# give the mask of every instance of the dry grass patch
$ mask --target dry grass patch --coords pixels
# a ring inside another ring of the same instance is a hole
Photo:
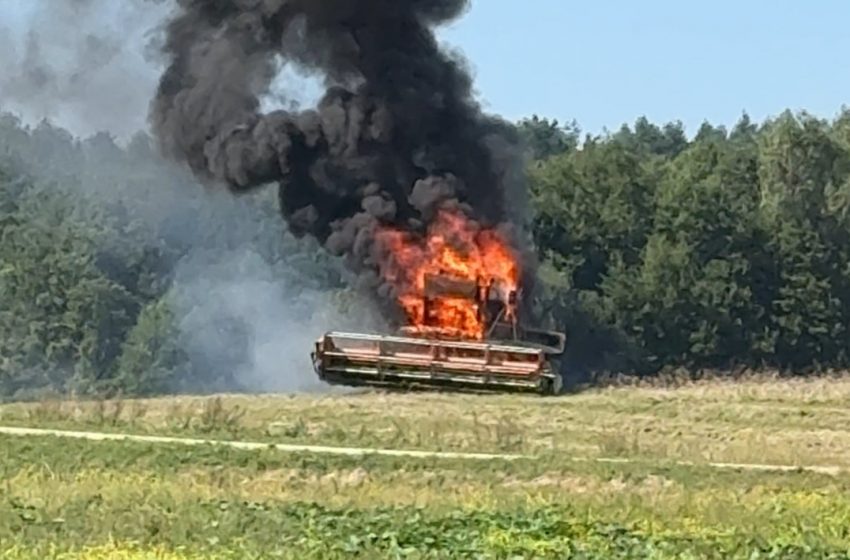
[[[224,395],[213,397],[173,397],[157,399],[97,401],[50,401],[0,406],[0,424],[87,429],[346,446],[519,453],[553,453],[582,457],[606,456],[697,461],[850,466],[850,382],[847,378],[782,380],[767,378],[731,382],[720,380],[692,382],[674,388],[653,386],[609,387],[558,398],[519,396],[479,396],[440,394],[388,394],[373,392],[326,395],[277,396]]]

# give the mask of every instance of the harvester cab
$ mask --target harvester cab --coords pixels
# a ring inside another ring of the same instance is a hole
[[[321,380],[334,385],[383,387],[390,389],[492,392],[529,392],[541,394],[555,394],[561,391],[560,361],[565,351],[566,337],[565,333],[525,328],[517,316],[518,293],[490,280],[477,282],[446,276],[426,275],[419,324],[401,327],[395,335],[358,333],[328,332],[316,342],[311,355],[315,371]],[[473,313],[467,320],[478,327],[472,337],[469,329],[447,328],[443,319],[446,313]]]

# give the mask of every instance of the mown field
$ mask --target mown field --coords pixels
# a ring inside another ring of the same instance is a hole
[[[562,398],[486,397],[435,395],[234,396],[98,402],[48,401],[0,406],[0,424],[332,445],[522,453],[533,457],[515,460],[418,459],[370,456],[365,458],[124,442],[93,442],[45,437],[0,436],[0,558],[14,558],[567,558],[850,558],[850,475],[711,467],[709,461],[768,464],[850,467],[850,380],[770,381],[734,383],[708,382],[671,389],[644,387],[605,389]],[[587,461],[595,458],[618,459],[623,462]]]

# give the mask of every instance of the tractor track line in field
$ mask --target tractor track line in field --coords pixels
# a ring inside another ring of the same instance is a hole
[[[273,450],[294,453],[330,454],[349,456],[363,456],[374,455],[419,458],[496,460],[510,460],[531,457],[520,455],[408,450],[337,447],[297,444],[269,443],[202,439],[100,432],[76,431],[14,427],[0,427],[0,434],[19,436],[52,436],[100,441],[126,441],[150,443],[193,445],[218,445],[243,450]]]
[[[23,436],[49,436],[100,441],[125,441],[147,443],[190,445],[214,445],[243,450],[275,450],[283,452],[296,453],[330,454],[348,456],[368,456],[373,455],[418,458],[460,459],[483,460],[501,460],[534,459],[531,455],[477,453],[457,452],[340,447],[309,445],[217,440],[117,433],[61,430],[18,427],[0,427],[0,435]],[[746,471],[783,472],[806,472],[836,476],[846,473],[849,469],[838,466],[814,465],[807,466],[767,464],[712,462],[700,463],[688,461],[668,461],[658,466],[669,465],[691,467],[702,467]],[[593,462],[611,464],[637,464],[646,461],[627,458],[583,457],[567,457],[563,460],[578,462]]]

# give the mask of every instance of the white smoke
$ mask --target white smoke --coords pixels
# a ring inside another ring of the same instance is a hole
[[[377,330],[382,327],[381,320],[362,301],[354,300],[344,309],[344,292],[323,290],[309,284],[309,270],[297,271],[291,266],[272,265],[253,250],[243,248],[218,253],[212,258],[208,255],[193,255],[179,265],[172,299],[178,321],[181,346],[187,353],[194,366],[226,371],[217,374],[232,375],[235,383],[246,390],[268,392],[302,392],[328,389],[313,372],[310,354],[315,341],[329,329]]]
[[[171,9],[170,3],[142,0],[49,0],[18,2],[14,0],[0,3],[0,47],[3,51],[4,68],[0,75],[0,109],[17,114],[28,124],[48,120],[82,137],[106,130],[122,139],[147,126],[147,106],[154,93],[161,66],[152,55],[160,26]]]
[[[0,111],[14,114],[30,126],[45,120],[72,132],[75,136],[87,137],[105,130],[122,142],[138,131],[148,129],[148,110],[164,66],[159,51],[165,22],[175,8],[173,0],[9,0],[0,2],[0,50],[3,54],[3,68],[0,74]],[[313,106],[323,91],[320,78],[298,67],[280,64],[278,77],[268,95],[262,100],[264,110],[281,109],[293,110]]]

